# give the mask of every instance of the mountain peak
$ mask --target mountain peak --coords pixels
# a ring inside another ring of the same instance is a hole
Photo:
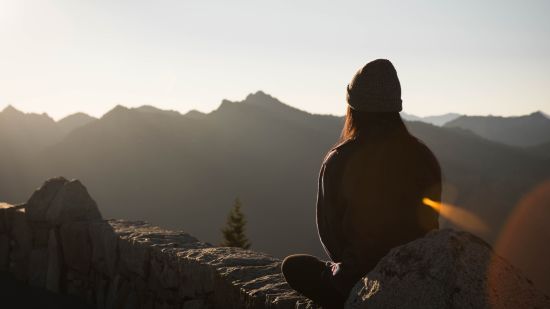
[[[541,111],[536,111],[528,115],[529,116],[535,118],[539,118],[548,119],[548,116],[546,115]]]
[[[118,115],[127,113],[130,109],[126,107],[119,104],[120,105],[116,105],[113,109],[110,110],[101,117],[103,119],[107,117],[111,117],[114,115]]]
[[[183,115],[186,117],[196,119],[201,119],[207,116],[206,115],[206,114],[197,110],[194,109],[189,111],[185,114]]]
[[[24,113],[20,111],[11,105],[9,105],[3,109],[2,112],[2,113],[11,114],[22,114]]]
[[[171,115],[179,116],[181,115],[178,111],[172,110],[164,110],[151,105],[144,105],[134,109],[140,112],[156,114]]]
[[[87,114],[81,112],[77,112],[77,113],[72,114],[65,117],[57,121],[58,125],[63,128],[65,132],[69,132],[79,127],[83,126],[96,120],[98,120],[97,119]]]
[[[269,104],[276,103],[282,104],[279,100],[268,94],[260,90],[258,92],[252,93],[247,96],[243,102],[252,104],[265,105]]]

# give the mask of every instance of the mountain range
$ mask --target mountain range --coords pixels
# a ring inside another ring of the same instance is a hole
[[[513,117],[487,116],[461,116],[444,124],[447,127],[456,127],[469,130],[484,138],[505,144],[514,146],[527,147],[533,147],[549,141],[550,123],[550,119],[540,111],[528,115]]]
[[[207,242],[219,243],[222,228],[235,196],[240,198],[248,221],[247,232],[254,249],[280,256],[299,251],[323,256],[314,221],[318,171],[324,155],[337,140],[343,123],[343,117],[311,114],[289,106],[271,96],[259,91],[238,102],[223,100],[219,108],[209,113],[194,111],[185,114],[144,106],[137,108],[116,107],[98,119],[82,114],[73,115],[56,122],[46,115],[26,114],[9,107],[0,113],[0,200],[15,203],[24,201],[46,178],[61,175],[82,180],[96,200],[105,217],[146,220],[158,225],[186,230]],[[458,116],[441,126],[418,121],[406,121],[409,130],[432,149],[441,162],[445,183],[444,200],[477,216],[490,228],[485,231],[472,231],[491,242],[495,240],[520,199],[535,186],[550,177],[550,156],[544,154],[550,142],[550,132],[536,113],[521,117],[523,122],[526,132],[534,132],[541,144],[528,147],[511,146],[494,137],[477,134],[479,127],[459,119],[470,116]],[[509,118],[477,117],[477,123],[485,119],[494,127],[499,120],[508,127]],[[444,227],[452,224],[447,221],[442,221]]]
[[[404,120],[413,121],[419,121],[429,123],[438,126],[442,126],[451,121],[462,116],[462,115],[455,113],[450,113],[439,115],[430,116],[422,117],[403,112],[402,111],[401,116]]]

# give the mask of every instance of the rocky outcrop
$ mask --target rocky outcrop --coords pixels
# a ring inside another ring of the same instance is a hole
[[[432,232],[425,237],[394,249],[380,261],[376,267],[359,281],[351,292],[346,304],[346,308],[546,308],[550,308],[550,298],[536,289],[531,281],[523,276],[521,272],[495,253],[487,243],[470,233],[446,229]]]
[[[35,191],[27,203],[15,206],[0,204],[0,271],[10,271],[20,281],[58,293],[77,296],[99,308],[315,308],[313,304],[289,288],[280,272],[280,260],[262,253],[235,248],[217,247],[201,242],[185,232],[166,230],[141,221],[103,220],[94,201],[80,181],[54,177]]]
[[[200,241],[183,231],[166,230],[141,221],[103,220],[94,201],[80,182],[57,178],[48,181],[32,195],[27,203],[14,206],[0,203],[0,271],[9,271],[19,280],[57,293],[79,297],[97,308],[180,308],[186,309],[209,308],[317,308],[312,302],[294,292],[286,283],[280,271],[280,260],[259,252],[227,247],[216,247]],[[394,249],[368,274],[354,287],[346,304],[346,308],[550,308],[550,299],[541,293],[518,270],[496,255],[486,243],[469,233],[443,230],[433,232],[423,238]]]

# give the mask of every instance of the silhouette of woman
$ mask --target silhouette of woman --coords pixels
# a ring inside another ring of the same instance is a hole
[[[311,255],[297,254],[286,257],[282,265],[283,276],[291,287],[325,308],[342,308],[354,284],[364,275],[369,272],[390,249],[423,236],[431,230],[438,228],[438,212],[423,204],[423,198],[441,201],[441,172],[437,159],[425,145],[409,133],[399,114],[402,109],[401,90],[396,71],[389,60],[379,59],[369,63],[358,71],[347,88],[347,114],[339,143],[329,151],[320,169],[317,205],[317,226],[320,240],[331,261],[324,262]]]

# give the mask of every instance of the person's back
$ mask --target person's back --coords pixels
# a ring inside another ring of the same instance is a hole
[[[283,260],[282,271],[287,281],[293,288],[327,308],[340,308],[357,280],[371,270],[390,249],[421,237],[431,230],[438,228],[438,212],[422,203],[425,198],[440,202],[441,190],[441,174],[439,164],[430,150],[408,132],[399,114],[401,110],[401,90],[396,71],[388,60],[379,59],[371,62],[357,72],[347,90],[348,110],[340,144],[329,151],[321,167],[317,203],[317,226],[321,242],[332,261],[324,262],[310,255],[291,255]]]
[[[319,234],[327,252],[334,262],[343,262],[342,268],[353,267],[356,272],[363,274],[367,272],[392,248],[415,239],[438,227],[438,213],[422,203],[423,199],[440,200],[440,187],[441,177],[438,163],[429,149],[406,131],[405,127],[388,132],[368,131],[344,142],[329,153],[323,163],[320,179],[324,182],[319,191],[317,214]]]

